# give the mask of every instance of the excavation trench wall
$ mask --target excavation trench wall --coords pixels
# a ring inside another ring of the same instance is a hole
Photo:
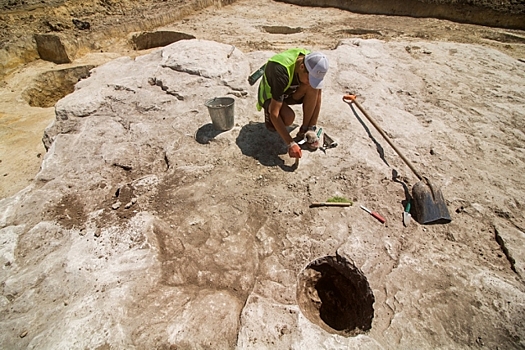
[[[511,29],[525,29],[525,2],[522,1],[516,4],[512,4],[508,1],[491,4],[480,1],[479,5],[468,4],[466,0],[461,3],[444,2],[440,3],[414,0],[393,1],[389,0],[276,0],[286,3],[305,6],[333,7],[357,13],[365,14],[386,15],[407,16],[421,18],[432,18],[448,20],[461,23],[473,24]]]
[[[97,3],[90,11],[108,10],[106,26],[101,30],[96,30],[97,26],[87,31],[62,30],[64,25],[71,25],[71,16],[87,14],[91,5],[82,4],[76,1],[58,1],[35,5],[30,1],[23,5],[11,7],[0,16],[0,20],[7,20],[8,16],[14,16],[22,26],[27,22],[41,17],[38,13],[46,10],[46,6],[54,8],[55,18],[51,15],[47,21],[48,25],[55,28],[53,33],[59,32],[63,45],[69,49],[68,55],[71,61],[89,52],[105,51],[115,39],[124,39],[132,32],[152,30],[177,21],[197,11],[210,6],[224,6],[235,2],[237,0],[193,0],[189,2],[175,0],[165,3],[165,11],[151,11],[148,6],[162,6],[158,4],[145,5],[141,2],[133,3],[125,0],[121,1]],[[333,7],[357,13],[368,14],[439,18],[458,22],[513,29],[525,29],[525,1],[514,2],[489,0],[471,1],[437,0],[406,0],[397,2],[388,0],[277,0],[285,3],[315,7]],[[46,30],[27,34],[10,34],[8,39],[0,44],[0,77],[10,73],[19,66],[40,58],[34,35],[50,33]],[[132,22],[126,18],[133,18]],[[67,12],[69,16],[63,17]]]
[[[192,0],[190,1],[173,1],[168,9],[156,15],[151,11],[137,3],[136,8],[130,8],[129,2],[121,1],[127,5],[122,5],[122,11],[119,7],[120,1],[114,1],[110,10],[111,14],[107,16],[107,23],[102,30],[97,30],[96,26],[84,31],[65,30],[34,32],[26,34],[13,34],[9,36],[18,38],[15,40],[3,38],[0,44],[0,79],[20,66],[40,58],[37,47],[35,35],[44,34],[58,35],[61,39],[62,43],[67,48],[71,61],[89,52],[105,51],[107,45],[111,46],[115,39],[125,39],[130,33],[151,30],[177,21],[195,12],[210,6],[224,6],[235,2],[235,0]],[[0,13],[0,22],[8,18],[17,18],[21,21],[25,21],[48,18],[47,22],[56,24],[55,21],[62,22],[71,27],[70,21],[74,13],[84,13],[86,6],[76,1],[60,1],[44,5],[28,3],[26,7],[15,8]],[[57,15],[55,19],[44,16],[41,12],[46,11],[45,6],[53,7],[56,14],[70,13],[72,16],[61,17]],[[134,12],[142,12],[142,15],[130,14]],[[129,17],[134,19],[129,21],[125,19]],[[80,15],[89,21],[88,17]]]

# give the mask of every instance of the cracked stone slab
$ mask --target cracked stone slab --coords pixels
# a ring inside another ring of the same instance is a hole
[[[510,225],[504,222],[496,222],[494,226],[497,241],[500,245],[511,265],[512,270],[516,272],[522,279],[525,279],[525,233],[517,228]]]

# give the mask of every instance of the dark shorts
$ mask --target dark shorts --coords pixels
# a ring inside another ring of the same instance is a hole
[[[269,111],[269,107],[271,100],[272,99],[267,99],[263,105],[264,112],[265,118],[265,125],[268,130],[272,131],[276,131],[276,130],[272,123]],[[285,103],[288,105],[293,105],[302,104],[303,102],[303,97],[299,100],[295,100],[290,94],[288,97],[284,99],[283,103]]]

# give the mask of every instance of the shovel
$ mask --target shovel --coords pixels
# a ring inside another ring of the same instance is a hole
[[[401,158],[413,172],[419,180],[412,188],[412,193],[414,208],[414,218],[421,224],[445,224],[451,222],[451,218],[443,196],[439,188],[431,184],[428,178],[421,176],[412,164],[400,151],[392,142],[379,125],[368,114],[356,100],[356,95],[343,95],[343,101],[347,103],[354,103]]]

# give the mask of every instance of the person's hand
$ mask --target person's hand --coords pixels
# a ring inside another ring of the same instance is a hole
[[[288,145],[288,153],[291,158],[301,158],[302,156],[302,151],[298,144],[295,142],[293,142]]]
[[[319,142],[319,138],[317,136],[316,132],[312,130],[309,130],[305,133],[306,143],[310,143],[308,144]]]
[[[306,145],[312,150],[318,149],[320,141],[315,131],[311,130],[310,130],[305,133]]]

